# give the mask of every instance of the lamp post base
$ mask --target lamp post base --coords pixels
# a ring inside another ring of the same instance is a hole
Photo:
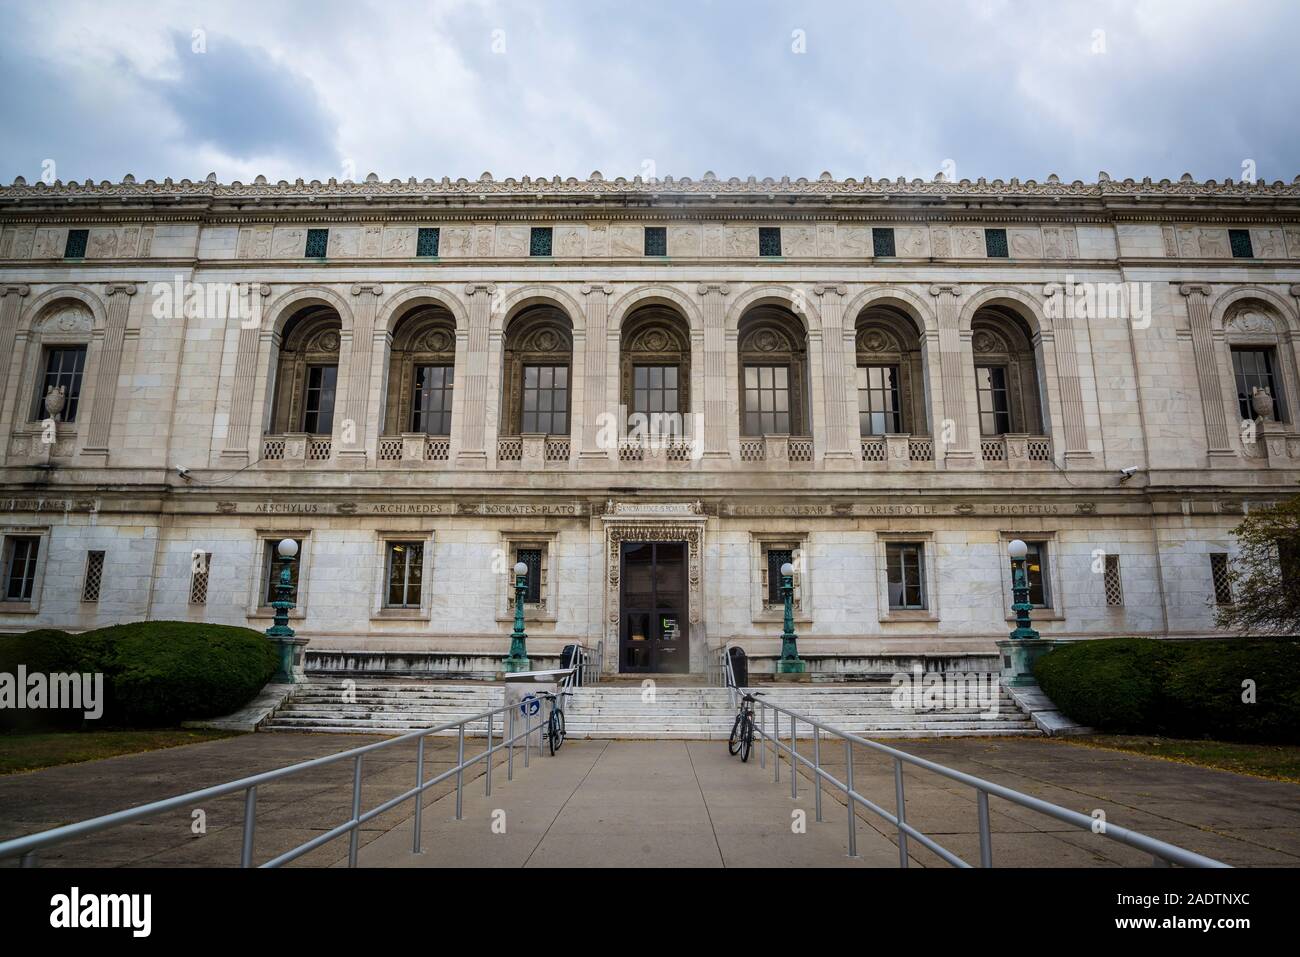
[[[1033,673],[1033,666],[1037,659],[1057,646],[1058,642],[1053,639],[1032,638],[1034,639],[1003,639],[997,641],[1002,661],[1002,677],[1004,684],[1015,687],[1033,685],[1037,683]]]
[[[300,683],[305,680],[297,666],[299,654],[299,649],[307,644],[307,640],[291,636],[272,636],[271,640],[277,645],[278,665],[276,672],[271,679],[271,683],[283,683],[287,684]]]
[[[796,657],[797,658],[782,658],[777,660],[777,674],[802,674],[806,673],[806,662]]]
[[[507,656],[503,661],[503,672],[508,673],[526,672],[531,670],[531,663],[529,658],[523,657]]]

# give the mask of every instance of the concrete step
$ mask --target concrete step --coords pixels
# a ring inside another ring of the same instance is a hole
[[[335,677],[312,677],[264,726],[266,730],[396,734],[444,724],[498,707],[505,698],[500,684],[445,683],[395,678],[372,678],[346,682]],[[1034,723],[1018,709],[1008,694],[999,693],[995,717],[983,718],[984,707],[953,708],[930,711],[897,709],[893,705],[894,686],[884,681],[859,685],[764,687],[765,700],[850,732],[883,737],[940,735],[1037,734]],[[735,710],[727,689],[696,684],[655,685],[654,699],[648,702],[639,679],[577,688],[566,709],[566,727],[573,737],[666,738],[726,739],[734,722]],[[486,722],[476,722],[469,732],[479,737],[486,732]],[[499,735],[502,724],[499,716],[494,726]],[[783,732],[789,719],[782,716]]]

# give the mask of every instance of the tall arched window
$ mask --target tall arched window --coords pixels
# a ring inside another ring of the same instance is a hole
[[[810,431],[806,397],[807,363],[806,335],[802,323],[790,310],[780,306],[761,305],[748,310],[739,322],[738,344],[741,432],[748,437],[772,434],[808,435]]]
[[[56,418],[60,423],[71,424],[84,417],[81,400],[86,378],[87,359],[92,335],[93,317],[89,309],[80,302],[67,300],[51,304],[32,325],[23,381],[34,383],[25,402],[28,421],[35,423],[47,419],[45,398],[52,390],[62,396],[62,408]],[[22,421],[23,412],[16,410],[15,425]]]
[[[559,308],[540,304],[530,308],[513,318],[506,331],[503,383],[503,435],[542,434],[569,436],[571,421],[572,326],[567,316]]]
[[[688,323],[674,310],[660,305],[649,305],[636,310],[623,324],[620,347],[620,401],[629,415],[686,414],[690,409],[690,337]]]
[[[392,435],[405,432],[443,436],[451,434],[451,424],[455,352],[455,321],[451,313],[441,306],[424,306],[411,310],[396,323],[391,346],[385,414],[385,434]]]
[[[1267,392],[1272,399],[1272,420],[1289,424],[1295,420],[1296,379],[1293,356],[1287,339],[1284,321],[1267,303],[1254,299],[1245,299],[1232,304],[1225,313],[1223,322],[1224,338],[1229,350],[1236,403],[1233,413],[1244,422],[1261,418],[1255,402],[1256,390]]]
[[[336,311],[329,306],[311,306],[297,312],[285,326],[278,358],[272,431],[276,433],[301,432],[317,435],[328,435],[332,433],[338,385],[338,370],[341,329],[341,321]]]
[[[904,315],[885,306],[865,310],[856,322],[856,368],[860,432],[862,436],[896,433],[927,435],[929,429],[925,398],[923,364],[920,339],[916,326]]]
[[[1034,348],[1030,332],[1021,318],[1008,310],[993,305],[977,311],[972,321],[972,343],[981,434],[987,436],[1010,434],[1042,434],[1043,422]]]

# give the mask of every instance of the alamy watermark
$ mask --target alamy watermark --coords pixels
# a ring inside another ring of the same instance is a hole
[[[80,710],[87,720],[96,720],[103,715],[103,673],[28,673],[26,666],[19,664],[15,674],[0,671],[0,710]]]
[[[914,665],[911,673],[896,672],[890,679],[894,689],[890,696],[893,709],[904,711],[936,711],[946,709],[967,709],[978,710],[981,718],[996,718],[1000,711],[1001,695],[999,674],[984,672],[925,672],[920,665]]]

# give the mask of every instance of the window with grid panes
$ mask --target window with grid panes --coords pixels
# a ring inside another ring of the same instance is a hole
[[[66,423],[76,422],[87,351],[85,345],[47,348],[44,375],[41,380],[35,400],[33,419],[42,420],[46,417],[44,398],[50,388],[62,386],[65,394],[65,404],[59,418]]]
[[[975,368],[981,435],[1001,435],[1012,432],[1007,385],[1006,368],[994,366],[979,366]]]
[[[1279,422],[1286,421],[1285,405],[1274,370],[1274,351],[1270,348],[1232,347],[1231,352],[1240,414],[1243,421],[1253,420],[1255,416],[1252,400],[1253,388],[1267,389],[1274,400],[1274,418]]]
[[[523,400],[520,432],[559,435],[568,434],[568,367],[560,365],[528,365],[523,367]]]
[[[423,581],[423,567],[424,547],[422,542],[389,542],[387,548],[388,585],[385,603],[390,608],[419,608],[421,604],[421,592]]]
[[[529,547],[516,549],[516,563],[523,563],[527,568],[525,602],[535,604],[540,603],[541,589],[541,580],[542,549]]]
[[[666,227],[646,227],[644,231],[644,255],[649,256],[667,256],[666,237]]]
[[[69,229],[65,245],[64,258],[71,259],[85,258],[88,239],[88,229]]]
[[[859,404],[860,434],[865,435],[877,435],[903,432],[898,383],[898,366],[889,365],[857,366],[857,384]]]
[[[744,368],[744,384],[745,404],[744,415],[745,435],[790,434],[790,422],[789,366],[761,366],[751,365]]]
[[[787,563],[793,564],[794,550],[789,548],[768,548],[766,552],[767,562],[767,604],[784,606],[784,598],[781,591],[782,576],[780,571],[783,565]]]
[[[411,431],[435,435],[449,435],[451,423],[454,367],[441,365],[415,367]]]
[[[902,610],[921,610],[926,608],[926,599],[924,577],[924,547],[922,543],[903,543],[891,542],[886,544],[886,566],[890,609]]]
[[[4,562],[5,601],[29,602],[32,600],[36,567],[40,543],[40,538],[33,536],[10,536],[5,539]]]
[[[892,257],[896,256],[895,247],[895,238],[894,229],[890,227],[872,229],[873,247],[874,257]]]
[[[83,585],[82,602],[95,603],[99,602],[104,565],[105,552],[100,550],[92,550],[87,553],[87,560]]]
[[[418,229],[417,238],[417,248],[416,253],[417,257],[437,257],[439,252],[440,228],[434,227],[423,227]]]
[[[1006,230],[999,228],[995,229],[991,228],[985,230],[986,248],[986,255],[991,258],[1005,258],[1009,257],[1007,234]]]

